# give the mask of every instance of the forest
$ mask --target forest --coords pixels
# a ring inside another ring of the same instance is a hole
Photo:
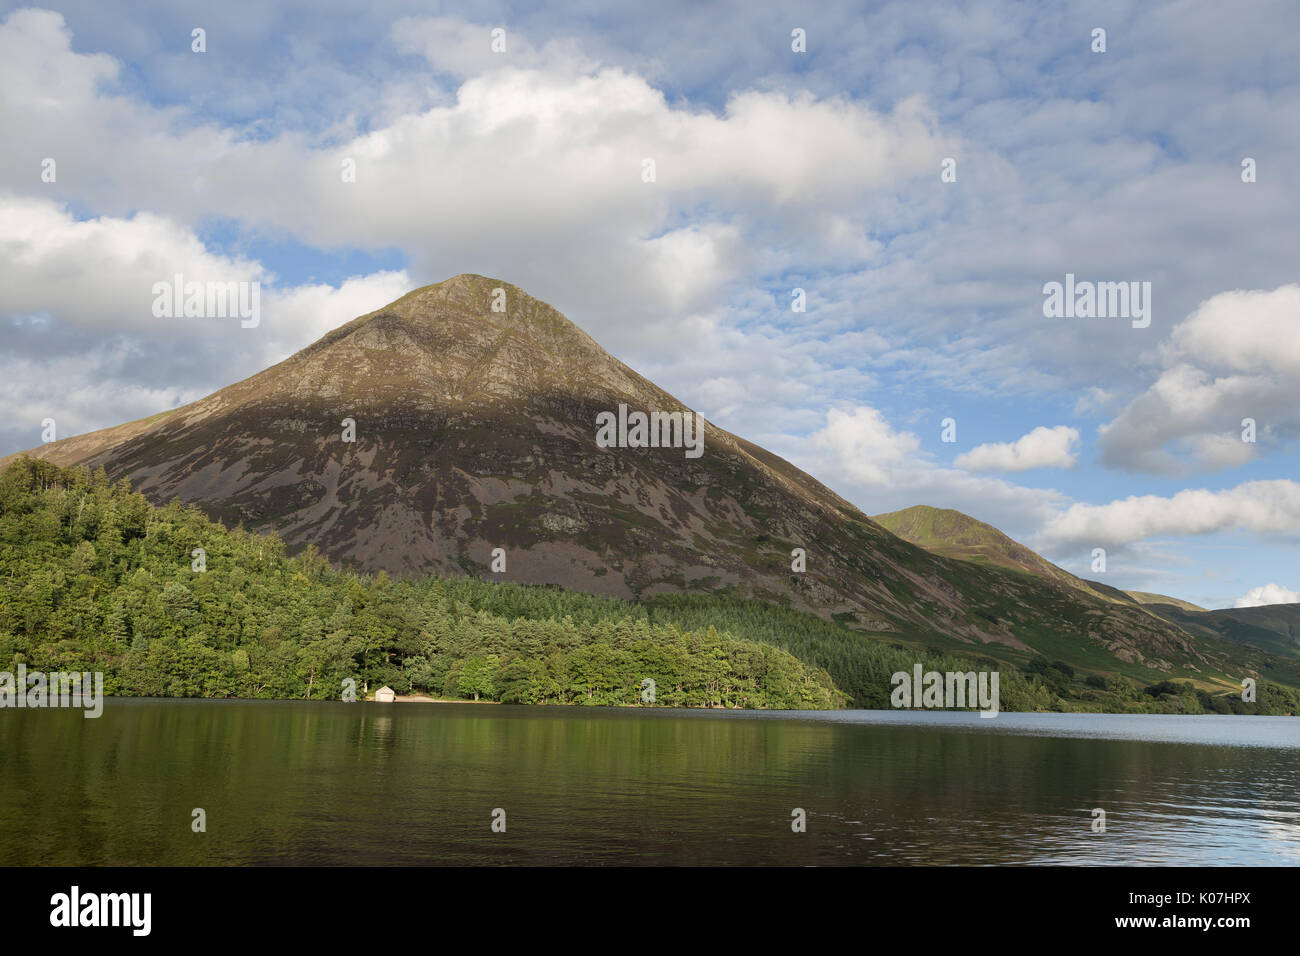
[[[279,538],[227,529],[177,501],[157,509],[124,482],[110,483],[105,474],[22,458],[0,476],[0,668],[23,663],[32,671],[103,671],[108,695],[125,696],[337,699],[348,677],[364,692],[386,684],[400,693],[533,704],[642,704],[647,679],[654,682],[655,705],[825,710],[846,702],[824,670],[804,665],[785,650],[704,627],[685,629],[635,613],[566,614],[545,591],[508,603],[474,600],[494,584],[430,579],[415,583],[337,571],[313,551],[290,558]]]
[[[672,595],[637,602],[470,578],[397,579],[336,569],[312,548],[291,557],[278,537],[226,528],[178,501],[156,508],[124,481],[111,482],[103,470],[63,469],[43,461],[21,457],[0,474],[0,670],[101,671],[109,696],[338,699],[348,678],[363,693],[387,684],[399,693],[523,704],[811,709],[889,706],[890,676],[921,662],[927,671],[1001,670],[1001,710],[1297,713],[1300,692],[1261,681],[1258,702],[1249,705],[1174,682],[1141,688],[1128,679],[1077,675],[1065,664],[1034,658],[1021,667],[911,648],[863,636],[836,622],[765,603],[720,595]]]

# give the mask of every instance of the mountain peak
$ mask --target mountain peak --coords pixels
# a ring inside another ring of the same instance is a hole
[[[464,272],[441,282],[417,288],[381,308],[354,319],[325,336],[316,346],[332,342],[363,327],[379,322],[394,327],[394,317],[414,326],[430,327],[445,325],[454,327],[456,331],[473,333],[476,327],[485,327],[499,333],[508,329],[538,339],[540,344],[556,344],[557,337],[585,350],[600,348],[588,335],[551,305],[532,296],[521,288],[502,280]]]
[[[873,520],[904,540],[946,557],[986,563],[1043,576],[1074,586],[1084,583],[1023,545],[1015,541],[993,526],[959,511],[923,505],[917,505],[898,511],[874,516]]]
[[[1026,546],[1014,540],[995,527],[959,511],[919,505],[895,512],[873,516],[873,520],[894,534],[913,544],[945,557],[996,566],[1045,578],[1090,594],[1108,603],[1142,604],[1131,594],[1098,582],[1082,579],[1059,567]]]
[[[920,546],[929,548],[958,546],[981,547],[1014,543],[995,527],[959,511],[926,505],[917,505],[894,512],[875,516],[874,520],[898,535]]]
[[[534,298],[521,288],[503,280],[470,273],[461,273],[440,282],[418,287],[387,306],[382,311],[392,311],[402,314],[415,314],[440,307],[450,307],[487,316],[507,314],[512,303],[528,312],[537,304],[559,315],[554,309]],[[499,307],[493,310],[494,299]]]
[[[558,310],[515,285],[496,278],[466,273],[413,290],[391,303],[346,323],[280,364],[247,381],[270,376],[311,392],[320,389],[343,396],[343,383],[351,383],[356,401],[362,405],[377,388],[384,403],[393,398],[385,383],[407,382],[412,396],[431,392],[442,400],[548,402],[578,399],[613,408],[621,397],[680,409],[685,407],[622,364]]]

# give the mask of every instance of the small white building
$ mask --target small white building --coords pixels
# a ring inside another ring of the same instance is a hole
[[[375,692],[374,699],[377,702],[395,702],[396,693],[388,686],[384,686]]]

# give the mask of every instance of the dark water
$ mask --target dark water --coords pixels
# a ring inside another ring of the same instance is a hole
[[[828,714],[697,712],[455,705],[109,700],[101,719],[85,720],[78,711],[0,711],[0,864],[985,864],[1030,863],[1227,865],[1300,865],[1300,720],[1287,718],[998,715],[843,712]],[[207,833],[191,832],[191,809],[206,809]],[[807,833],[791,832],[792,809],[807,810]],[[1092,808],[1105,809],[1107,831],[1092,833]],[[505,809],[507,832],[491,832],[493,808]]]

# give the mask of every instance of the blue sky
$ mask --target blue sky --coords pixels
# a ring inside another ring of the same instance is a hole
[[[613,353],[718,423],[791,459],[872,514],[920,503],[956,508],[994,524],[1078,574],[1212,605],[1299,599],[1300,289],[1292,243],[1299,206],[1300,71],[1291,48],[1300,13],[1291,3],[958,3],[653,5],[372,3],[170,4],[143,15],[135,5],[98,1],[39,8],[0,4],[0,311],[0,454],[38,445],[45,417],[65,436],[153,413],[239,380],[414,287],[468,271],[505,278],[557,306]],[[151,283],[179,272],[198,279],[261,281],[263,323],[254,330],[215,320],[159,322],[149,311]],[[1043,286],[1070,273],[1085,281],[1152,283],[1151,320],[1045,317]],[[1093,548],[1107,550],[1106,573],[1091,571]],[[1257,442],[1241,441],[1241,420],[1256,420]],[[791,311],[793,288],[806,290],[807,312]],[[491,51],[492,29],[505,29],[506,52]],[[790,49],[793,29],[806,31],[807,52]],[[192,29],[206,30],[206,52],[192,51]],[[956,442],[940,440],[945,418],[956,420]],[[1094,52],[1093,29],[1106,29],[1106,52]],[[340,179],[344,160],[356,162],[357,182]],[[941,181],[943,160],[955,160],[956,181]],[[642,181],[643,159],[655,159],[655,181]],[[40,176],[46,158],[57,161],[55,182]],[[1255,160],[1256,181],[1242,182],[1245,158]]]

